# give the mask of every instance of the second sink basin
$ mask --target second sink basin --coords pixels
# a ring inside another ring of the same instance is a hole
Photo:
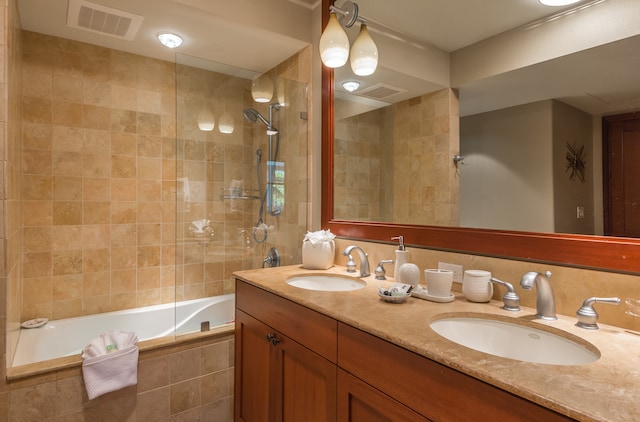
[[[357,278],[334,275],[302,275],[288,279],[287,283],[292,286],[309,290],[324,291],[349,291],[361,289],[367,285],[363,280]]]
[[[436,333],[460,345],[479,351],[497,356],[528,362],[556,365],[577,365],[586,364],[598,360],[600,355],[594,346],[589,347],[585,344],[563,336],[536,329],[527,325],[483,318],[453,317],[432,321],[430,326]]]

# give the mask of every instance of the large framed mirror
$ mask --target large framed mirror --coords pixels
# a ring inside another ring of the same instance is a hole
[[[406,243],[422,247],[459,252],[559,264],[619,272],[640,273],[640,241],[634,238],[527,230],[462,227],[458,225],[421,224],[391,219],[386,221],[347,218],[336,211],[342,196],[336,196],[335,176],[334,172],[341,153],[335,143],[336,126],[335,121],[336,89],[334,85],[335,71],[323,66],[322,80],[322,226],[341,237],[387,242],[394,236],[403,235]],[[328,19],[330,0],[323,0],[323,29]]]

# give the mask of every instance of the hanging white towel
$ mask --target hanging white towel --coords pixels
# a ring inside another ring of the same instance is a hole
[[[90,400],[107,393],[137,384],[137,371],[139,351],[137,345],[137,336],[132,332],[111,331],[102,334],[85,347],[82,353],[82,360],[83,376],[88,396]]]

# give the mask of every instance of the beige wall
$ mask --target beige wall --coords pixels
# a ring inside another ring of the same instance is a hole
[[[3,164],[2,184],[3,188],[2,208],[3,212],[2,228],[0,232],[2,253],[0,261],[2,272],[0,279],[0,340],[2,343],[2,380],[0,380],[0,420],[7,420],[8,398],[8,386],[5,380],[7,361],[15,347],[19,325],[21,321],[23,263],[22,258],[23,237],[22,232],[22,211],[21,194],[22,178],[21,116],[22,74],[22,36],[16,0],[0,1],[2,12],[0,22],[0,42],[2,46],[2,61],[3,71],[0,75],[0,88],[4,94],[0,108],[0,135],[2,139],[0,154]]]
[[[461,199],[461,213],[460,224],[465,227],[554,232],[553,194],[552,101],[542,101],[534,103],[465,117],[461,118],[461,153],[466,158],[460,167]]]
[[[459,107],[457,93],[451,89],[447,89],[394,104],[393,183],[393,221],[409,224],[458,226],[459,216],[459,179],[452,157],[459,152]]]
[[[464,163],[460,168],[461,198],[461,225],[466,227],[545,232],[594,234],[594,195],[595,185],[592,168],[595,164],[592,139],[592,119],[590,115],[556,100],[546,100],[465,117],[461,118],[461,151],[465,158]],[[569,179],[566,156],[568,143],[585,147],[587,165],[584,181]],[[585,219],[576,219],[576,206],[584,206]]]
[[[339,219],[366,221],[391,221],[412,224],[457,226],[459,218],[459,182],[457,173],[451,157],[459,152],[458,98],[454,90],[445,89],[437,92],[397,103],[390,106],[338,120],[335,133],[334,196],[334,216]],[[349,106],[342,103],[337,103],[336,107]]]
[[[24,31],[23,98],[23,191],[24,270],[23,319],[46,317],[56,319],[173,301],[175,250],[175,196],[171,194],[175,180],[175,73],[173,64],[72,41]]]
[[[438,263],[442,262],[460,265],[465,269],[478,269],[490,271],[494,277],[512,283],[521,298],[521,305],[536,309],[536,289],[526,291],[520,287],[519,282],[525,272],[532,271],[542,272],[551,271],[552,276],[550,281],[555,294],[557,313],[573,317],[585,299],[592,297],[620,297],[624,302],[624,298],[638,298],[638,276],[572,268],[560,265],[554,265],[457,253],[415,248],[408,245],[409,261],[418,265],[421,270],[421,282],[424,283],[424,274],[422,270],[429,268],[438,268]],[[369,256],[369,261],[372,268],[382,259],[393,259],[396,246],[371,242],[337,239],[336,244],[336,265],[346,265],[346,258],[341,254],[345,247],[354,244],[361,246]],[[640,318],[625,314],[626,307],[623,303],[618,306],[596,306],[600,322],[633,330],[640,331]],[[493,299],[500,301],[507,290],[495,285]],[[461,285],[454,282],[453,290],[461,293]],[[389,270],[386,275],[393,276],[393,271]],[[486,306],[500,306],[497,302]]]

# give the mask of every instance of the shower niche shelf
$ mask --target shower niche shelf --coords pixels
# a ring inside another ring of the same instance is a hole
[[[227,200],[225,199],[238,200],[260,200],[260,193],[256,190],[248,190],[229,188],[223,188],[221,198]]]

